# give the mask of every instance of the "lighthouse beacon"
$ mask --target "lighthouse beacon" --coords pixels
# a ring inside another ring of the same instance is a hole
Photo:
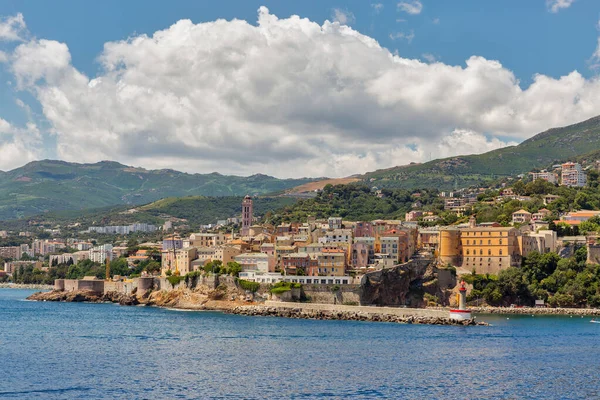
[[[463,279],[460,284],[459,292],[458,297],[459,297],[458,301],[459,305],[458,309],[451,309],[449,317],[454,320],[467,320],[471,319],[471,311],[467,309],[466,304],[466,292],[465,283]]]

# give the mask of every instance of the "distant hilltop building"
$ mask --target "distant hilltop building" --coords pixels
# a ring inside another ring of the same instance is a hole
[[[561,182],[561,186],[578,187],[582,187],[586,185],[586,175],[579,163],[568,162],[563,164],[562,163]]]
[[[242,221],[241,236],[248,236],[251,225],[252,227],[253,217],[253,203],[252,198],[247,194],[242,201]]]
[[[92,232],[104,234],[128,234],[136,232],[153,232],[157,230],[157,228],[155,225],[143,223],[135,223],[135,224],[124,226],[116,226],[90,227],[86,232]]]

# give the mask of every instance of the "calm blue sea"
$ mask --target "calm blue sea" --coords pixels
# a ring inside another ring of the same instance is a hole
[[[257,399],[307,398],[480,399],[581,399],[600,398],[600,324],[589,324],[589,318],[479,316],[495,326],[489,327],[442,327],[342,321],[319,321],[235,316],[212,312],[186,312],[144,307],[124,307],[108,304],[43,303],[23,301],[32,291],[0,288],[0,398],[37,399],[198,399],[210,398]]]

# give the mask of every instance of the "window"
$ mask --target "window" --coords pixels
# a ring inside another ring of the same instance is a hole
[[[501,248],[499,251],[499,255],[502,256],[503,254],[503,252]]]
[[[503,240],[501,239],[499,239],[499,244],[502,245],[503,244]]]
[[[466,242],[467,246],[468,245],[470,244],[470,240],[467,239]]]
[[[483,255],[483,251],[484,250],[480,249],[480,255]]]
[[[482,245],[483,241],[481,240],[480,239],[479,244]]]
[[[470,255],[470,251],[468,248],[466,251],[467,256],[468,255]]]
[[[492,253],[490,249],[488,249],[488,255],[492,255],[490,254]]]
[[[488,240],[488,245],[491,245],[491,240]]]

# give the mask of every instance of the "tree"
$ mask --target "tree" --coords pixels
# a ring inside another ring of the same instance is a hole
[[[128,266],[128,263],[126,258],[121,257],[111,261],[110,268],[110,272],[111,276],[119,275],[120,276],[124,276],[128,275],[130,270]]]
[[[240,264],[236,262],[232,261],[227,263],[227,266],[229,274],[233,276],[239,276],[239,274],[242,270],[242,268]]]
[[[587,172],[587,186],[592,189],[596,189],[599,187],[600,177],[598,170],[594,169],[592,169]]]
[[[512,187],[513,192],[518,195],[524,195],[526,191],[525,185],[522,180],[520,180],[514,183]]]

